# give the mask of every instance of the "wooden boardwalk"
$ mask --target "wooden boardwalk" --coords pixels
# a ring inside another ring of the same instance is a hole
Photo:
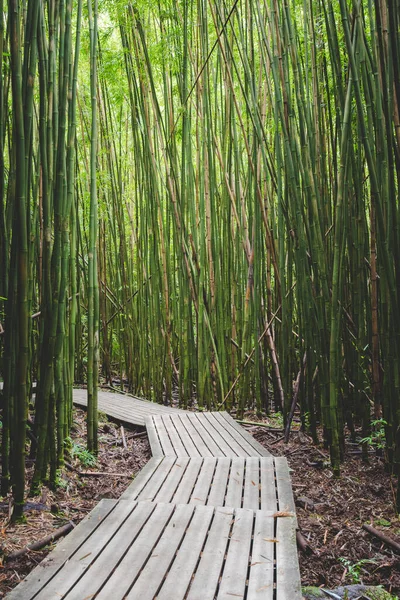
[[[151,415],[160,415],[169,414],[172,412],[185,413],[185,411],[177,408],[173,408],[128,395],[99,390],[98,395],[98,410],[118,420],[129,423],[141,426],[145,426],[145,418]],[[74,389],[73,398],[74,404],[84,407],[87,406],[87,389]]]
[[[250,600],[302,600],[296,544],[296,518],[288,466],[285,458],[273,457],[226,413],[191,413],[112,393],[100,393],[99,409],[120,420],[147,426],[153,457],[118,500],[102,500],[96,507],[7,598],[11,600],[88,600],[94,598],[101,600],[231,600],[235,598]],[[76,404],[84,405],[83,390],[76,391]]]
[[[231,418],[227,412],[187,413],[181,414],[152,415],[145,419],[153,456],[188,456],[192,457],[201,456],[228,457],[237,456],[241,457],[252,456],[269,456],[269,452]]]

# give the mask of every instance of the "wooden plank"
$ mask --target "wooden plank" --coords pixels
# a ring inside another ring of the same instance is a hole
[[[296,512],[288,464],[285,457],[275,457],[276,482],[278,494],[278,501],[279,511],[293,513],[294,517],[296,517]]]
[[[246,442],[254,448],[255,452],[254,454],[264,456],[271,456],[271,453],[261,444],[247,431],[230,416],[226,411],[221,411],[223,412],[218,413],[220,419],[225,419],[230,426],[235,429]]]
[[[242,502],[244,481],[245,459],[242,457],[236,457],[232,459],[225,501],[225,506],[236,508],[242,507]]]
[[[166,456],[176,456],[176,453],[164,424],[164,422],[161,417],[162,416],[157,415],[153,415],[152,420],[158,436],[163,454]]]
[[[301,588],[299,566],[297,553],[296,538],[296,522],[294,518],[286,517],[277,517],[277,526],[276,561],[276,600],[301,600],[302,597]]]
[[[171,501],[178,504],[188,504],[190,500],[201,470],[203,462],[202,458],[196,457],[198,458],[191,458],[189,463],[186,469],[183,477]]]
[[[40,600],[49,600],[54,598],[61,597],[68,592],[95,560],[112,537],[117,532],[129,515],[134,509],[137,503],[122,502],[117,504],[113,511],[103,520],[101,524],[84,542],[63,566],[55,578],[52,579],[35,599]]]
[[[218,458],[217,461],[214,477],[210,488],[210,492],[207,501],[207,505],[220,506],[224,506],[224,502],[227,488],[229,475],[231,464],[231,459],[226,457]]]
[[[120,600],[124,598],[146,563],[171,516],[174,510],[174,505],[168,504],[157,504],[155,509],[150,518],[146,523],[118,566],[96,597],[96,600]],[[125,534],[129,535],[128,530]]]
[[[235,509],[235,519],[229,542],[228,550],[221,581],[217,597],[218,600],[232,600],[232,598],[245,598],[246,581],[250,559],[250,551],[253,529],[254,511],[245,509]]]
[[[109,499],[103,499],[95,507],[78,525],[70,534],[57,543],[56,547],[18,586],[7,595],[7,599],[14,600],[29,600],[35,596],[62,568],[74,553],[78,551],[83,542],[100,526],[102,522],[110,513],[115,507],[118,501]]]
[[[245,476],[243,500],[243,508],[250,508],[257,511],[260,507],[260,462],[258,457],[250,457],[246,459],[245,466]]]
[[[163,418],[169,418],[173,424],[186,451],[189,456],[194,457],[202,456],[202,455],[197,448],[188,432],[183,424],[179,414],[168,415],[168,417]]]
[[[194,507],[189,505],[178,505],[175,510],[159,541],[155,547],[147,563],[144,567],[134,585],[127,596],[127,600],[153,600],[175,556],[175,554],[185,534],[188,525],[194,511]],[[178,600],[179,598],[176,594],[172,597]],[[190,553],[194,552],[192,547]]]
[[[121,496],[118,500],[127,500],[136,499],[148,483],[150,479],[154,476],[158,468],[163,460],[163,458],[151,458],[149,462],[145,466],[139,473],[134,480],[128,487]]]
[[[175,465],[176,457],[164,457],[157,470],[144,488],[137,494],[137,499],[141,501],[152,501],[157,495],[159,491],[163,486],[170,475],[172,467]]]
[[[157,595],[157,600],[167,600],[184,598],[201,553],[214,512],[214,507],[196,506],[194,515],[181,546],[160,591]]]
[[[154,501],[159,502],[170,502],[179,486],[188,465],[190,461],[190,457],[178,457],[174,459],[174,463],[169,473],[162,486],[154,497]],[[140,497],[141,501],[145,498]],[[165,457],[169,459],[173,457]]]
[[[214,600],[215,595],[217,588],[226,550],[228,543],[232,520],[234,512],[233,509],[218,507],[215,512],[204,548],[197,569],[186,597],[186,600]]]
[[[214,412],[216,411],[208,413],[208,415],[218,422],[222,429],[230,436],[226,438],[229,444],[231,439],[232,439],[240,450],[240,456],[258,456],[259,452],[241,435],[241,431],[236,429],[235,425],[235,421],[227,414],[225,419],[221,412]]]
[[[177,456],[188,456],[189,454],[184,444],[183,443],[171,417],[171,415],[165,415],[158,417],[162,422],[170,440],[173,450],[171,454],[175,454]],[[163,453],[167,454],[166,452]]]
[[[97,559],[89,568],[82,577],[65,597],[68,600],[81,600],[84,598],[92,598],[99,591],[115,568],[118,568],[118,564],[131,545],[136,536],[140,533],[145,523],[148,521],[156,507],[154,503],[143,503],[136,504],[135,510],[131,513],[117,533],[104,548],[103,552],[99,555]]]
[[[227,422],[226,424],[222,424],[218,419],[214,413],[202,413],[202,417],[206,420],[210,431],[218,441],[219,445],[226,444],[226,456],[249,456],[249,451],[241,446],[232,435],[232,429]],[[219,440],[224,440],[221,443]]]
[[[264,512],[256,511],[255,522],[249,579],[248,585],[247,598],[252,599],[261,598],[264,600],[273,600],[274,594],[274,552],[275,548],[274,529],[274,518],[265,516]]]
[[[275,513],[278,509],[278,505],[275,472],[275,465],[274,458],[270,457],[271,458],[260,458],[261,485],[260,483],[261,491],[261,508],[264,510],[271,510]]]
[[[217,457],[226,456],[226,455],[213,438],[207,430],[204,424],[204,420],[198,417],[202,417],[202,413],[200,416],[198,413],[194,413],[189,415],[187,415],[193,426],[195,428],[202,439],[211,452],[213,456]]]
[[[119,420],[139,425],[144,426],[146,416],[153,414],[163,414],[178,413],[185,414],[184,410],[177,408],[166,406],[116,392],[111,392],[99,391],[99,396],[98,400],[99,410]],[[75,389],[73,393],[73,399],[74,403],[84,407],[87,407],[87,390],[83,389]]]
[[[194,444],[200,456],[205,457],[209,457],[213,456],[213,454],[197,430],[194,426],[192,421],[187,414],[180,414],[179,418],[182,424],[188,433]]]
[[[141,426],[144,426],[145,416],[151,412],[149,411],[138,411],[134,409],[126,409],[122,406],[103,401],[99,401],[99,410],[105,413],[112,418],[116,419],[120,421]],[[84,408],[87,406],[87,403],[82,400],[78,398],[74,398],[74,404]]]
[[[190,500],[190,504],[206,504],[209,493],[210,487],[213,479],[216,466],[217,462],[217,458],[208,457],[204,459],[200,473],[192,493]]]
[[[146,429],[151,449],[152,454],[154,458],[163,457],[164,453],[160,442],[156,427],[153,421],[153,416],[148,416],[145,420]]]

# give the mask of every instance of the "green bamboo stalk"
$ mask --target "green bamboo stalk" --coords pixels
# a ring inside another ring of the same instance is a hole
[[[97,454],[98,449],[97,430],[98,421],[97,410],[99,331],[99,303],[97,269],[97,211],[97,182],[96,178],[97,148],[97,97],[96,93],[97,77],[97,51],[96,53],[98,26],[98,1],[95,0],[92,7],[92,0],[88,0],[90,37],[91,95],[91,144],[90,167],[90,210],[88,276],[88,399],[87,433],[88,450]]]

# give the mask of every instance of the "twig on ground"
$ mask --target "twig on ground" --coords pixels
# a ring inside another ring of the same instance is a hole
[[[53,533],[17,551],[5,556],[5,561],[9,562],[17,559],[31,551],[36,551],[41,549],[67,534],[74,528],[74,524],[70,521],[69,522],[57,530]]]
[[[400,544],[396,542],[384,534],[373,527],[367,524],[363,524],[362,528],[366,531],[372,535],[376,537],[383,543],[391,548],[396,551],[396,553],[400,554]]]

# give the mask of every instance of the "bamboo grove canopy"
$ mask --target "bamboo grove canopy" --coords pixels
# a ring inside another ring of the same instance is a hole
[[[280,410],[286,424],[298,402],[303,427],[329,446],[334,473],[339,474],[346,430],[355,438],[359,425],[366,440],[374,428],[385,426],[387,462],[397,474],[400,461],[400,235],[399,194],[400,170],[400,0],[248,0],[129,2],[118,0],[0,0],[0,376],[4,383],[2,398],[2,495],[13,485],[17,516],[24,502],[24,470],[26,451],[36,458],[32,492],[46,479],[54,486],[68,448],[74,381],[89,384],[88,447],[96,453],[96,394],[98,374],[109,382],[115,374],[135,393],[162,403],[178,398],[180,406],[262,412]],[[35,400],[31,402],[32,381],[37,381]]]

